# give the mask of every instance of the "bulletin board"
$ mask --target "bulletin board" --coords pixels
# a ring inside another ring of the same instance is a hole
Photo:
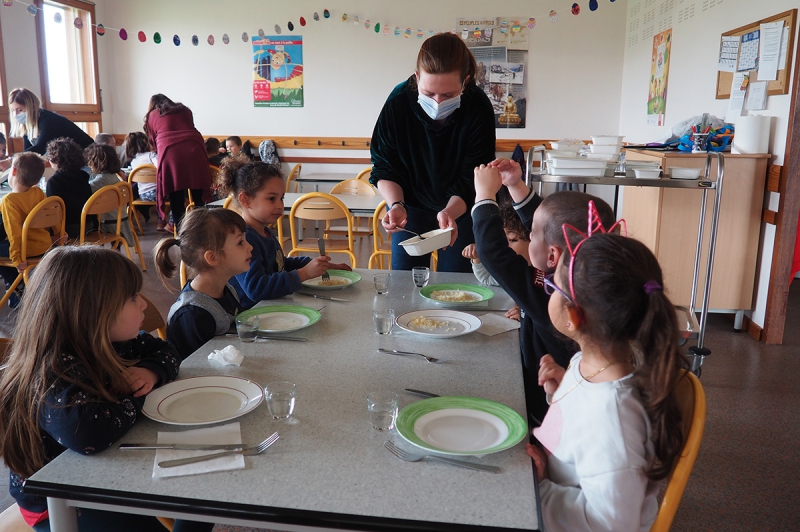
[[[777,71],[777,80],[768,81],[767,95],[777,95],[788,94],[790,82],[790,72],[793,58],[796,21],[798,10],[793,9],[788,11],[760,20],[721,34],[721,38],[729,36],[741,36],[759,29],[761,24],[780,21],[784,21],[784,27],[789,27],[786,57],[786,68]],[[734,73],[718,71],[716,93],[716,99],[728,99],[731,95],[731,89]]]

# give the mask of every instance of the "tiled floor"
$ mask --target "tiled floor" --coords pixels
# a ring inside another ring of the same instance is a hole
[[[800,423],[797,419],[800,408],[800,387],[797,383],[800,371],[800,285],[796,283],[790,296],[784,345],[770,346],[757,342],[747,334],[733,332],[731,317],[713,314],[709,319],[705,345],[713,351],[704,366],[701,380],[707,393],[708,411],[705,433],[699,456],[673,526],[675,531],[771,531],[796,530],[800,519],[799,489],[800,485]],[[145,277],[144,292],[165,314],[177,295],[163,289],[150,260]],[[151,221],[141,242],[149,258],[149,251],[160,235]],[[0,330],[8,335],[13,329],[13,315],[7,309],[0,309]],[[368,241],[364,239],[358,254],[359,266],[365,267],[370,251]],[[0,510],[13,503],[4,491]]]

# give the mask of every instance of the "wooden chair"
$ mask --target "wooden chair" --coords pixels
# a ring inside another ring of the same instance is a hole
[[[368,182],[371,175],[372,167],[368,167],[363,170],[357,174],[356,179]]]
[[[128,258],[132,260],[130,249],[125,239],[121,235],[121,227],[122,209],[127,205],[119,188],[115,185],[108,185],[96,191],[87,201],[81,213],[80,244],[90,243],[99,245],[110,244],[115,249],[121,245],[125,248]],[[107,213],[116,209],[117,214],[116,227],[115,233],[107,233],[96,230],[87,233],[87,216],[97,216],[99,228],[99,215]]]
[[[136,168],[128,175],[127,180],[129,184],[138,183],[156,183],[157,179],[157,169],[155,165],[140,165]],[[134,206],[155,206],[158,204],[154,201],[150,201],[140,199],[132,201]],[[136,225],[138,226],[140,232],[143,232],[143,227],[138,217],[138,211],[134,209]]]
[[[296,180],[299,176],[301,172],[302,168],[302,163],[297,163],[290,172],[286,182],[286,187],[285,192],[298,192],[299,188],[298,184]]]
[[[143,300],[148,304],[144,312],[144,319],[141,326],[141,330],[148,332],[156,331],[160,339],[166,340],[167,329],[167,325],[163,317],[160,312],[155,306],[147,297],[140,293]]]
[[[146,271],[146,262],[140,246],[137,233],[134,227],[132,219],[135,217],[135,209],[133,205],[133,193],[131,185],[127,182],[122,182],[115,184],[120,190],[122,197],[123,203],[127,204],[127,224],[129,225],[134,242],[134,248],[140,259],[140,264],[143,271]]]
[[[320,221],[325,221],[345,219],[348,227],[347,240],[332,240],[326,243],[326,251],[328,255],[335,253],[347,254],[350,258],[352,267],[357,268],[357,262],[353,241],[353,219],[349,211],[341,201],[329,194],[318,192],[312,192],[302,196],[293,204],[289,216],[292,248],[286,255],[291,256],[304,252],[318,253],[317,239],[312,239],[314,243],[298,240],[297,224],[303,220]]]
[[[331,190],[330,194],[362,195],[377,195],[377,190],[367,182],[356,179],[348,179],[336,184]],[[369,221],[366,227],[361,227],[360,222],[363,217],[354,217],[355,225],[353,229],[354,235],[359,237],[368,236],[373,234],[373,229]],[[343,226],[332,226],[328,221],[323,237],[327,238],[332,235],[347,235],[347,227]]]
[[[391,239],[387,233],[383,230],[381,220],[386,216],[386,202],[382,201],[375,210],[372,220],[373,238],[373,252],[369,259],[368,268],[372,269],[376,268],[381,269],[391,269],[391,258],[392,254]],[[388,262],[384,258],[388,256]]]
[[[688,370],[679,382],[676,390],[683,419],[683,430],[685,441],[682,451],[668,479],[667,487],[656,519],[650,532],[665,532],[669,531],[690,475],[697,457],[704,430],[706,411],[706,402],[705,393],[699,379]]]
[[[43,200],[33,208],[26,218],[22,228],[21,260],[29,264],[22,272],[18,274],[14,281],[0,300],[0,307],[6,304],[9,299],[21,282],[28,283],[29,273],[39,262],[42,258],[28,258],[28,237],[30,229],[47,229],[52,228],[56,237],[54,245],[62,245],[66,239],[65,222],[65,206],[63,200],[55,195]],[[9,259],[0,260],[0,266],[16,267]]]

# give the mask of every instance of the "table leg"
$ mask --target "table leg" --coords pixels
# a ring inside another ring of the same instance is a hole
[[[66,499],[58,499],[48,497],[47,500],[51,532],[78,532],[77,520],[77,516],[75,508],[68,506]]]

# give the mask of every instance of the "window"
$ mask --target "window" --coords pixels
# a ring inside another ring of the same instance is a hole
[[[95,13],[93,4],[79,0],[37,0],[36,5],[42,10],[37,19],[37,32],[42,93],[42,106],[65,116],[87,131],[91,135],[101,129],[101,112],[96,52]]]
[[[10,125],[9,120],[9,112],[7,102],[7,92],[5,76],[4,54],[3,49],[2,34],[2,30],[0,27],[0,133],[2,133],[4,138],[4,142],[8,143],[8,133]],[[0,159],[5,158],[9,150],[6,146],[0,145]]]

